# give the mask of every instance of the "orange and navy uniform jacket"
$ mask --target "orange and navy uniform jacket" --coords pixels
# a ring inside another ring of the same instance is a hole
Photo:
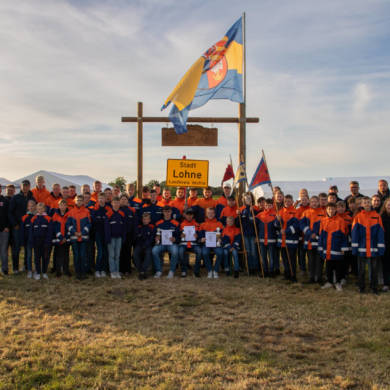
[[[142,200],[133,196],[129,198],[128,203],[129,201],[129,206],[133,208],[137,211],[141,206],[142,204]]]
[[[27,212],[22,218],[21,222],[20,231],[20,241],[24,246],[28,245],[29,234],[31,223],[31,221],[34,216],[34,214]]]
[[[132,242],[134,238],[134,237],[137,227],[138,224],[135,209],[128,206],[123,206],[119,209],[124,213],[125,227],[125,233],[127,237],[131,239]]]
[[[175,208],[181,213],[179,214],[183,214],[183,213],[185,206],[185,198],[179,199],[180,198],[175,198],[175,199],[171,201],[169,205],[173,208]]]
[[[240,208],[241,216],[241,220],[243,231],[244,236],[256,237],[255,236],[255,229],[254,225],[255,221],[254,217],[257,213],[256,211],[256,207],[253,207],[253,214],[250,208],[251,207],[247,205],[245,206],[241,206]]]
[[[200,228],[199,224],[194,220],[196,219],[192,219],[192,221],[188,221],[185,219],[181,222],[180,227],[180,234],[182,234],[185,226],[194,226],[195,228],[195,233],[198,237],[199,239],[199,232]],[[183,241],[184,237],[181,240],[180,245],[186,245],[190,248],[193,245],[197,245],[198,243],[198,239],[197,239],[194,241]]]
[[[195,205],[199,198],[197,196],[195,197],[188,197],[187,202],[187,204],[189,208],[195,206]]]
[[[216,209],[216,218],[219,219],[222,211],[227,205],[227,198],[223,195],[219,198],[218,198],[216,203],[217,203],[215,207]]]
[[[66,223],[68,216],[67,212],[66,211],[64,215],[61,215],[60,211],[56,210],[53,215],[52,218],[53,230],[53,234],[52,243],[55,245],[64,245],[60,243],[65,239],[68,243],[70,241],[69,240],[66,236]]]
[[[233,225],[234,226],[227,226],[223,229],[222,236],[222,247],[225,249],[230,249],[235,248],[233,249],[239,250],[241,241],[241,237],[240,230],[239,228]]]
[[[111,208],[107,206],[101,206],[97,202],[94,209],[90,212],[92,227],[95,233],[99,234],[102,240],[106,241],[105,240],[108,235],[107,229],[108,227],[106,223],[108,211],[112,209]]]
[[[48,197],[50,196],[50,192],[47,190],[45,186],[44,185],[42,189],[39,189],[36,187],[31,190],[33,196],[37,203],[41,202],[48,206],[49,206],[48,201]]]
[[[305,206],[301,205],[297,208],[297,217],[299,222],[299,226],[300,226],[300,222],[302,218],[305,211],[311,208],[310,207],[309,205]],[[304,242],[304,235],[302,231],[301,230],[299,237],[299,241],[300,243]]]
[[[54,215],[55,210],[58,209],[59,205],[58,202],[62,199],[62,195],[60,193],[57,197],[52,193],[54,192],[50,192],[49,196],[47,197],[46,204],[49,210],[49,214],[50,216]]]
[[[91,200],[93,200],[96,204],[98,201],[98,195],[99,193],[95,191],[91,193]]]
[[[200,223],[199,239],[204,238],[205,236],[205,232],[218,232],[218,229],[217,231],[218,228],[221,235],[224,228],[224,227],[221,222],[219,222],[216,218],[210,219],[205,218],[207,219],[201,225]]]
[[[161,207],[168,206],[170,206],[170,204],[172,201],[171,197],[170,199],[167,199],[163,198],[159,201],[158,201],[157,205]]]
[[[256,216],[256,222],[258,231],[258,235],[260,242],[265,245],[275,245],[277,242],[277,231],[275,225],[276,217],[276,213],[274,208],[258,213]]]
[[[348,211],[345,212],[341,214],[337,214],[344,220],[346,227],[346,231],[348,242],[348,251],[350,251],[352,250],[351,243],[352,239],[351,238],[351,233],[353,218],[351,215],[352,214]]]
[[[154,246],[156,230],[154,224],[150,224],[146,225],[142,224],[137,227],[136,231],[135,240],[135,245],[140,247],[144,249],[148,248],[152,248],[153,244]]]
[[[344,252],[348,250],[348,244],[347,239],[345,221],[337,214],[332,217],[327,216],[321,219],[320,226],[318,246],[318,252],[323,259],[327,260],[343,260]]]
[[[228,206],[227,206],[223,208],[220,214],[219,219],[224,226],[226,226],[226,219],[231,216],[234,217],[235,221],[235,225],[237,221],[237,207],[236,205],[232,207]]]
[[[75,207],[68,211],[68,218],[66,222],[66,228],[68,239],[72,242],[77,242],[75,241],[81,242],[88,241],[91,228],[91,224],[90,211],[86,207],[82,206],[79,209],[76,205]],[[77,237],[75,233],[81,233],[81,237]]]
[[[297,211],[293,206],[288,207],[284,207],[279,210],[280,222],[277,218],[275,221],[275,226],[278,230],[283,228],[286,232],[282,234],[278,231],[278,246],[285,247],[296,248],[298,244],[300,231],[299,228],[299,223],[298,219],[296,215]]]
[[[326,217],[327,215],[321,207],[315,208],[310,208],[305,211],[302,216],[299,223],[300,225],[300,229],[304,236],[304,248],[310,250],[318,247],[318,241],[320,225],[321,219]],[[314,233],[317,238],[311,238]]]
[[[354,217],[352,228],[352,254],[357,256],[370,258],[373,257],[383,256],[385,251],[384,232],[382,221],[379,215],[376,211],[367,211],[363,210]]]
[[[162,219],[162,208],[158,205],[157,201],[155,204],[151,203],[144,203],[141,208],[138,209],[136,213],[139,223],[142,223],[142,216],[145,212],[149,212],[151,216],[151,223],[154,224],[161,219]]]
[[[211,207],[212,208],[216,208],[217,202],[215,199],[211,198],[200,198],[196,201],[195,205],[200,207],[204,210]]]
[[[67,205],[67,207],[69,210],[74,208],[75,207],[75,203],[74,198],[67,197],[69,198],[66,199]]]
[[[172,232],[172,237],[175,238],[175,242],[172,243],[177,245],[180,241],[180,232],[179,223],[176,219],[167,220],[162,219],[156,223],[156,228],[158,233],[158,230],[171,230]]]
[[[44,214],[40,215],[38,214],[33,216],[31,220],[30,228],[29,233],[29,244],[31,247],[40,246],[51,246],[52,230],[52,223],[51,219],[48,215]]]
[[[107,226],[106,233],[107,233],[106,240],[107,244],[111,242],[111,238],[120,238],[124,239],[126,234],[125,213],[120,209],[116,211],[110,208],[107,212],[107,217],[106,222]]]

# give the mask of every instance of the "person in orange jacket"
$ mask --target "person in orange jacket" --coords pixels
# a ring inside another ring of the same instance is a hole
[[[59,202],[62,198],[61,191],[61,187],[58,183],[54,183],[52,187],[52,190],[47,198],[46,204],[48,209],[48,214],[53,217],[54,211],[58,209],[59,205]]]
[[[188,207],[191,208],[195,205],[198,199],[198,192],[197,188],[190,188],[189,191],[189,196],[187,200]]]
[[[90,212],[84,205],[84,199],[83,195],[78,195],[76,198],[76,206],[68,212],[68,218],[66,222],[66,229],[68,237],[71,243],[74,257],[74,266],[77,278],[80,279],[85,279],[88,268],[87,260],[87,245],[91,228],[91,223]]]
[[[224,267],[226,275],[230,275],[230,258],[232,257],[233,260],[234,278],[239,278],[239,271],[240,267],[239,263],[238,250],[240,249],[241,239],[241,235],[240,230],[235,224],[235,216],[228,216],[226,219],[226,225],[222,233],[222,244],[224,256]]]
[[[91,195],[91,200],[92,200],[96,203],[94,204],[98,203],[98,197],[99,195],[102,191],[102,184],[100,181],[96,180],[93,184],[93,191]]]
[[[346,283],[346,279],[349,271],[349,266],[351,262],[352,251],[351,242],[351,233],[352,223],[353,219],[348,211],[346,211],[346,204],[344,200],[339,200],[336,204],[337,214],[344,220],[346,228],[347,239],[348,243],[348,250],[344,252],[343,266],[341,280],[341,285],[344,285]]]
[[[48,197],[50,196],[50,192],[46,189],[45,184],[45,180],[43,176],[39,175],[35,177],[36,185],[36,186],[32,191],[33,196],[37,203],[44,203],[47,207],[48,205]]]
[[[70,198],[69,186],[63,186],[61,191],[62,193],[62,197],[67,203],[67,207],[69,210],[73,208],[75,205],[74,199]]]
[[[365,289],[365,273],[366,263],[369,267],[371,272],[371,287],[374,294],[378,294],[378,269],[377,267],[380,256],[383,256],[385,251],[384,232],[382,221],[378,213],[371,208],[371,198],[363,196],[361,205],[362,204],[363,210],[357,214],[353,221],[352,228],[352,253],[358,256],[359,280],[359,284],[360,292],[363,293]]]
[[[234,196],[229,196],[227,200],[227,206],[222,209],[219,219],[221,223],[222,223],[225,227],[227,222],[226,221],[227,217],[231,216],[235,218],[235,223],[237,226],[237,210],[238,208],[236,204],[236,200],[235,200]]]
[[[300,231],[299,239],[297,255],[298,257],[298,263],[299,267],[302,272],[306,272],[306,263],[307,251],[304,245],[304,235]],[[307,193],[301,193],[300,197],[298,200],[298,205],[296,201],[294,205],[296,207],[297,211],[297,216],[299,222],[302,218],[304,212],[310,208],[309,201],[309,197],[305,194]]]
[[[183,187],[178,187],[176,191],[176,197],[175,199],[171,201],[169,205],[173,208],[175,208],[180,211],[180,215],[183,215],[184,210],[185,206],[185,188]]]
[[[318,247],[318,251],[326,263],[327,282],[322,287],[323,290],[333,286],[333,277],[335,272],[336,280],[335,287],[337,291],[342,291],[341,280],[342,276],[344,252],[348,251],[347,232],[346,225],[343,218],[337,214],[336,203],[328,203],[326,208],[327,212],[327,216],[321,219],[320,224]]]

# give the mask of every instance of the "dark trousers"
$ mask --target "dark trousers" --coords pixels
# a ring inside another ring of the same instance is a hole
[[[371,287],[373,290],[377,290],[378,286],[378,273],[377,264],[378,258],[374,257],[369,258],[365,257],[362,257],[358,256],[359,279],[358,284],[361,289],[365,289],[365,276],[366,264],[370,267],[371,277]]]
[[[358,270],[358,260],[357,256],[352,255],[352,252],[347,252],[345,259],[346,259],[346,265],[348,272],[357,277],[359,275]]]
[[[383,281],[385,286],[390,286],[390,249],[386,248],[385,255],[381,257],[382,266],[383,276]]]
[[[119,268],[121,273],[131,273],[131,256],[132,242],[132,238],[130,234],[126,234],[125,240],[122,243],[122,245],[120,255],[120,261]]]
[[[308,250],[308,264],[310,280],[315,281],[321,282],[322,280],[323,270],[323,266],[324,260],[323,260],[318,252],[316,247],[315,247],[310,250]]]
[[[327,260],[326,263],[326,270],[327,280],[329,283],[333,283],[334,278],[333,276],[335,271],[336,277],[336,283],[340,283],[342,276],[343,267],[344,265],[342,260]]]
[[[298,244],[298,261],[299,269],[302,271],[306,271],[306,257],[307,251],[304,247],[304,245],[303,240],[300,240]]]
[[[146,273],[149,269],[152,262],[152,247],[143,248],[141,245],[136,245],[134,248],[133,257],[134,255],[134,262],[138,272],[142,273]]]
[[[296,278],[297,258],[297,248],[286,247],[282,247],[281,250],[281,254],[283,262],[284,268],[284,274],[286,278]]]
[[[11,244],[12,254],[12,259],[13,271],[18,271],[19,269],[19,257],[21,245],[22,245],[20,237],[20,228],[16,229],[12,227],[12,240]]]
[[[95,235],[95,239],[97,252],[96,257],[96,263],[95,270],[99,272],[106,271],[108,270],[108,252],[107,245],[105,242],[104,236],[102,233],[96,232]]]
[[[37,244],[35,245],[34,246],[34,256],[35,272],[39,274],[42,272],[43,274],[47,273],[47,271],[49,260],[49,249],[47,245],[43,244]]]
[[[56,265],[55,263],[57,275],[62,273],[60,272],[69,273],[69,245],[68,243],[64,243],[64,244],[56,246],[55,245],[54,253],[56,257]]]
[[[87,242],[79,242],[77,241],[72,243],[72,247],[74,259],[74,266],[77,276],[81,276],[85,275],[87,267],[87,257],[86,248]]]

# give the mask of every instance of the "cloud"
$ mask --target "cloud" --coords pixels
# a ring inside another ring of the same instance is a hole
[[[5,1],[0,2],[0,86],[1,164],[4,176],[11,178],[21,177],[35,170],[44,169],[72,174],[88,174],[107,181],[117,176],[136,177],[136,128],[134,124],[122,124],[119,117],[136,115],[136,101],[144,101],[144,115],[159,115],[162,103],[185,72],[204,50],[219,39],[241,13],[242,4],[233,1],[189,2],[146,0],[141,2],[121,1]],[[273,179],[296,179],[343,175],[382,174],[387,162],[386,144],[389,119],[390,78],[389,55],[385,49],[389,38],[388,24],[383,16],[388,14],[390,6],[383,1],[329,1],[321,4],[303,0],[292,2],[249,1],[245,3],[247,11],[247,48],[248,94],[247,115],[261,117],[260,125],[247,125],[248,177],[255,170],[261,149],[265,149]],[[144,124],[144,164],[145,180],[165,177],[165,160],[169,157],[180,158],[184,153],[189,158],[210,159],[212,184],[218,183],[231,153],[236,166],[238,133],[236,124],[219,126],[219,148],[161,148],[160,129],[163,125]],[[196,111],[196,115],[237,115],[237,105],[227,101],[214,101]]]

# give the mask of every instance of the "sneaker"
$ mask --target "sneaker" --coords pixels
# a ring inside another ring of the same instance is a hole
[[[100,273],[101,277],[106,277],[107,275],[105,271],[101,271]]]
[[[162,272],[161,271],[157,271],[154,276],[154,278],[160,278],[162,276]]]
[[[208,279],[212,279],[213,277],[213,272],[211,271],[209,271],[207,277]]]
[[[389,291],[389,287],[386,285],[384,285],[382,289],[382,292],[388,292]]]
[[[239,278],[239,271],[234,271],[234,278]]]
[[[183,278],[187,276],[187,273],[184,271],[181,272],[181,277],[183,277]]]
[[[214,279],[218,279],[219,278],[218,273],[219,272],[213,271],[213,277]]]
[[[343,290],[342,285],[341,283],[336,283],[335,287],[337,291],[342,291]]]
[[[47,274],[45,273],[43,273],[42,277],[47,280],[49,279]]]
[[[19,270],[14,270],[13,273],[15,275],[19,274]]]
[[[325,289],[333,287],[331,286],[333,285],[329,282],[326,282],[321,288],[321,289]]]
[[[167,276],[167,279],[173,279],[174,277],[174,272],[170,270]]]
[[[32,271],[28,271],[27,274],[27,278],[31,279],[33,275],[32,276]]]
[[[122,279],[122,274],[119,272],[116,273],[116,278],[118,279]]]
[[[37,273],[34,273],[34,277],[33,275],[34,280],[40,280],[41,279],[41,275]]]
[[[225,267],[224,270],[227,274],[229,271],[230,271],[228,267]]]
[[[95,277],[98,278],[102,277],[101,276],[101,275],[100,271],[96,271],[95,273]]]
[[[116,279],[116,275],[113,271],[110,275],[111,279]]]
[[[341,286],[347,285],[346,284],[347,282],[345,278],[341,279],[341,283],[340,281]]]

